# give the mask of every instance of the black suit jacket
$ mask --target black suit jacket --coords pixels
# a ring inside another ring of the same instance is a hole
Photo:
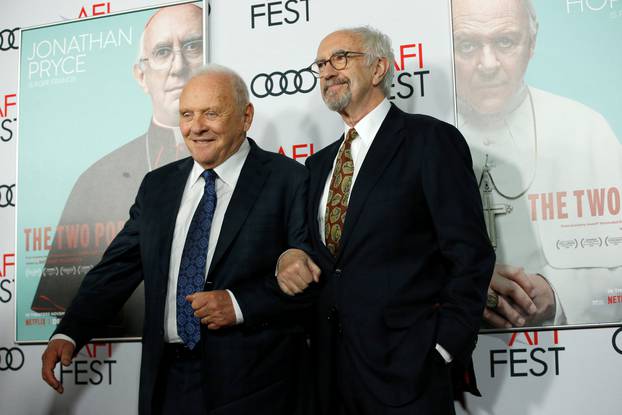
[[[319,390],[323,412],[329,414],[333,409],[335,362],[325,356],[335,355],[335,335],[351,362],[352,373],[340,373],[346,380],[355,375],[379,401],[389,406],[401,406],[418,398],[425,388],[430,360],[439,358],[434,344],[442,345],[459,364],[467,364],[474,348],[495,258],[486,233],[479,194],[468,147],[463,137],[453,126],[428,116],[407,114],[392,105],[365,158],[352,189],[338,256],[333,259],[320,238],[317,216],[321,195],[343,137],[306,160],[310,175],[308,212],[313,245],[322,270],[316,342],[318,352]],[[451,388],[447,374],[447,389]]]
[[[273,275],[278,255],[291,246],[307,250],[307,229],[304,211],[308,181],[306,169],[297,163],[280,155],[263,151],[250,139],[251,148],[228,207],[208,274],[206,289],[230,289],[234,294],[246,319],[242,325],[214,331],[202,326],[202,362],[205,368],[205,398],[211,414],[291,414],[294,410],[294,401],[300,394],[297,380],[306,345],[300,318],[307,305],[303,297],[293,298],[281,293]],[[139,413],[151,414],[155,383],[163,353],[164,315],[171,247],[176,218],[185,184],[194,160],[187,158],[153,171],[145,176],[130,212],[130,219],[106,251],[101,261],[87,276],[56,332],[68,335],[77,341],[77,351],[108,320],[116,313],[138,285],[144,280],[145,310],[139,398]]]

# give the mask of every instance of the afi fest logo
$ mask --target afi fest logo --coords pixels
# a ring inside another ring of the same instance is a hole
[[[109,1],[105,3],[96,3],[89,6],[82,6],[82,7],[79,13],[78,18],[91,17],[95,16],[99,16],[107,14],[111,12],[111,6]],[[89,15],[89,8],[91,13]]]
[[[0,263],[0,303],[8,303],[11,301],[13,294],[12,286],[14,283],[14,275],[9,276],[9,270],[10,268],[14,269],[15,263],[15,253],[5,253],[0,256],[1,265]]]
[[[499,373],[501,369],[509,369],[509,377],[524,377],[531,376],[540,377],[550,373],[557,377],[560,373],[560,356],[561,352],[565,351],[565,347],[559,345],[559,334],[557,330],[541,332],[515,332],[511,335],[507,348],[502,349],[490,350],[490,376],[494,378],[504,373]],[[548,340],[552,340],[553,346],[540,345],[541,337],[545,337]]]
[[[264,27],[272,27],[276,26],[289,25],[304,21],[309,22],[309,0],[288,0],[286,1],[274,1],[266,3],[260,3],[252,4],[250,8],[251,26],[251,30],[259,26]]]
[[[4,29],[0,30],[0,51],[16,50],[19,49],[18,40],[19,42],[19,27],[11,29]]]
[[[297,93],[308,93],[312,91],[317,84],[317,79],[309,67],[298,70],[287,70],[283,72],[276,71],[269,74],[261,73],[255,76],[251,82],[251,91],[256,98],[263,98],[270,96],[277,97],[281,95],[293,95]]]
[[[16,371],[20,370],[23,366],[25,361],[25,357],[23,352],[20,348],[16,347],[0,347],[0,371]]]
[[[16,93],[0,95],[0,142],[8,142],[14,137],[14,127],[17,121],[15,114],[11,114],[15,111],[9,109],[12,107],[16,107],[17,103],[16,98]]]
[[[425,79],[431,72],[425,69],[424,60],[424,45],[420,43],[399,44],[399,52],[395,53],[396,59],[394,63],[395,74],[392,86],[392,95],[388,98],[393,101],[395,98],[408,99],[414,95],[417,97],[425,97]]]
[[[64,384],[71,383],[77,385],[99,385],[104,384],[111,385],[113,381],[113,369],[118,361],[112,359],[112,343],[89,343],[81,350],[71,364],[67,367],[60,365],[60,382]]]
[[[286,156],[291,158],[295,160],[304,159],[314,154],[314,143],[303,143],[299,144],[293,144],[291,147],[291,153],[290,150],[288,147],[279,146],[278,153]]]

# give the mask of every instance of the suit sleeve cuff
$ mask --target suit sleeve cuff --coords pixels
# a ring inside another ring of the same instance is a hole
[[[64,340],[68,341],[73,344],[74,348],[76,347],[76,342],[70,337],[66,335],[62,334],[58,333],[60,334],[55,334],[55,335],[51,337],[49,341],[56,340]]]
[[[452,362],[453,358],[451,354],[444,348],[439,344],[437,343],[435,346],[435,348],[439,354],[440,354],[447,364]]]
[[[544,279],[551,289],[553,291],[555,304],[555,313],[553,319],[546,320],[541,323],[543,325],[563,325],[567,324],[566,317],[562,304],[558,295],[557,291],[554,286],[549,280],[549,279],[539,272],[538,275]]]
[[[236,318],[236,324],[238,325],[244,323],[244,317],[242,313],[241,309],[234,295],[229,289],[226,290],[230,297],[232,302]]]

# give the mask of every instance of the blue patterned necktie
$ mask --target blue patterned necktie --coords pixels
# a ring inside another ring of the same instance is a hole
[[[198,291],[202,291],[205,283],[207,253],[211,226],[217,200],[215,188],[215,182],[216,174],[211,170],[205,170],[201,175],[205,182],[203,195],[191,221],[184,247],[181,260],[177,286],[176,306],[177,314],[177,326],[178,334],[188,349],[193,349],[200,340],[200,321],[195,315],[190,303],[184,298],[188,295]]]

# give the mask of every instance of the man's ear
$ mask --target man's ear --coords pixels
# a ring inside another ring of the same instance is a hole
[[[383,58],[378,58],[377,62],[375,63],[374,72],[372,80],[372,84],[375,86],[379,85],[388,71],[390,63],[388,61],[386,57],[381,57]]]
[[[529,56],[530,60],[533,56],[535,51],[537,37],[539,26],[537,23],[534,34],[532,36],[530,33],[530,45]]]
[[[246,107],[244,113],[244,131],[247,132],[250,128],[253,120],[254,114],[254,108],[253,104],[249,102]]]
[[[147,85],[145,81],[145,74],[142,68],[140,63],[137,63],[133,65],[133,75],[139,85],[143,90],[146,94],[149,94],[149,90]]]

